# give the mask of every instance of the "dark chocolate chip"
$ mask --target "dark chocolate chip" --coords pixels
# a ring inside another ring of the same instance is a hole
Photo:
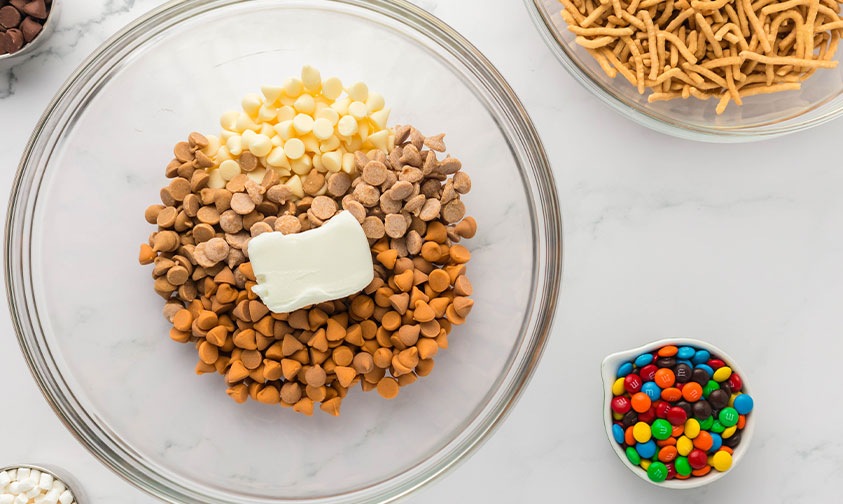
[[[623,415],[622,422],[624,428],[630,427],[636,423],[638,418],[635,411],[630,411]]]
[[[698,383],[704,386],[707,384],[710,379],[709,373],[702,369],[698,368],[693,370],[691,381]]]
[[[22,47],[24,43],[24,39],[21,30],[14,28],[6,31],[6,49],[9,54],[13,53],[18,51]]]
[[[42,29],[42,25],[32,17],[26,17],[20,25],[20,30],[22,31],[24,38],[27,43],[32,41],[40,32]]]
[[[712,413],[712,409],[710,404],[705,400],[700,400],[693,404],[693,417],[701,421],[709,417]]]
[[[688,382],[691,378],[693,370],[690,366],[684,363],[678,363],[674,370],[675,379],[677,383],[684,383]]]
[[[44,0],[32,0],[27,3],[24,6],[21,10],[24,13],[35,18],[40,19],[46,19],[47,15],[47,9]]]
[[[707,399],[710,404],[713,408],[718,410],[723,408],[728,405],[729,400],[730,396],[722,390],[713,390],[709,395]]]
[[[27,2],[27,0],[10,0],[9,3],[10,4],[18,9],[22,11],[24,7]]]
[[[6,54],[8,52],[7,47],[7,36],[5,32],[1,31],[0,32],[0,55]]]
[[[10,5],[6,5],[0,9],[0,26],[7,29],[16,27],[20,24],[21,20],[21,15],[19,11],[14,7]]]

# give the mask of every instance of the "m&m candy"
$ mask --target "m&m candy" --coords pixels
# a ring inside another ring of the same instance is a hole
[[[743,391],[743,379],[723,358],[706,350],[687,345],[667,345],[639,355],[631,361],[622,363],[611,386],[612,397],[609,414],[613,421],[611,429],[612,439],[621,446],[629,462],[644,471],[650,480],[657,483],[670,480],[703,477],[712,472],[723,472],[731,469],[734,450],[741,442],[741,434],[754,407],[754,399]]]

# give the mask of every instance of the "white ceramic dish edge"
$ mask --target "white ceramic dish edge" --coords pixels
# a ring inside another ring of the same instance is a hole
[[[612,385],[616,378],[617,369],[622,362],[631,361],[637,356],[643,353],[652,351],[662,346],[669,345],[681,346],[686,345],[708,350],[722,359],[743,379],[742,391],[751,395],[750,389],[747,384],[746,375],[733,358],[721,349],[709,343],[699,340],[688,338],[669,338],[656,341],[631,349],[614,353],[605,357],[601,365],[601,374],[604,387],[603,416],[606,435],[609,442],[617,456],[626,467],[644,481],[661,488],[678,489],[689,489],[701,487],[712,483],[734,471],[748,449],[755,430],[755,414],[748,415],[745,427],[741,432],[741,442],[735,450],[733,456],[733,462],[731,468],[725,472],[714,471],[703,477],[681,480],[673,479],[657,483],[650,480],[644,470],[630,462],[619,444],[615,442],[612,433],[613,420],[610,411],[610,404],[613,397],[611,390]]]

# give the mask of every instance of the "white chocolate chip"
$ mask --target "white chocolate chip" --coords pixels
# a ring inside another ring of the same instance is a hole
[[[251,93],[243,97],[241,104],[243,109],[249,116],[253,117],[257,117],[259,109],[263,103],[260,96],[257,94]]]
[[[343,91],[343,87],[342,83],[337,77],[332,77],[325,80],[322,85],[322,95],[331,100],[336,100],[341,95]]]
[[[302,68],[301,75],[301,79],[304,86],[307,91],[315,93],[319,92],[322,86],[321,76],[319,71],[311,66],[307,65]]]
[[[285,142],[284,147],[284,152],[287,158],[294,160],[300,159],[304,155],[305,151],[305,145],[300,139],[296,138],[291,138]]]
[[[293,126],[297,133],[301,135],[306,134],[310,132],[314,129],[314,121],[312,117],[304,113],[297,114],[293,120]]]
[[[229,181],[235,176],[241,173],[241,169],[238,162],[233,160],[226,160],[220,164],[220,168],[216,171],[224,181]]]
[[[350,136],[357,132],[358,126],[357,120],[353,116],[345,115],[339,120],[338,125],[338,132],[342,135],[346,136]]]
[[[362,82],[356,82],[350,86],[347,90],[348,95],[351,100],[365,102],[368,97],[368,88],[366,84]]]

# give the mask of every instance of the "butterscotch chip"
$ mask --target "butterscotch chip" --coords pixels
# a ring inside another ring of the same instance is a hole
[[[292,190],[288,186],[284,185],[274,185],[268,189],[265,194],[266,197],[269,201],[277,203],[282,204],[286,202],[291,199],[293,195]]]
[[[430,358],[426,359],[421,359],[415,369],[416,374],[421,377],[429,375],[432,371],[434,367],[434,360]]]
[[[466,217],[456,225],[455,230],[458,235],[464,238],[470,239],[476,234],[477,226],[475,219],[472,217]]]
[[[213,345],[206,341],[203,341],[199,347],[199,357],[201,361],[207,364],[211,364],[215,363],[219,356],[219,351],[217,347]]]
[[[261,353],[257,350],[245,350],[240,353],[240,358],[247,370],[252,370],[256,369],[262,364],[262,357]]]
[[[380,395],[386,399],[391,399],[397,396],[399,391],[399,387],[398,383],[396,379],[391,377],[384,377],[378,382],[377,386],[377,390]]]
[[[250,198],[248,194],[239,192],[232,195],[230,203],[231,209],[240,215],[249,215],[255,208],[255,202]]]
[[[308,386],[315,387],[320,387],[325,384],[326,380],[326,375],[325,371],[321,366],[317,364],[306,371],[305,376],[305,380]]]
[[[151,246],[147,244],[141,244],[139,254],[139,263],[142,265],[150,264],[153,262],[157,255]]]
[[[412,289],[413,285],[413,280],[414,276],[412,271],[407,270],[403,272],[394,276],[394,280],[397,287],[403,292],[408,292]]]
[[[284,402],[288,404],[295,404],[302,398],[302,393],[300,385],[295,382],[289,381],[282,385],[280,393],[280,399]]]
[[[428,279],[428,284],[433,290],[437,292],[441,292],[447,289],[450,285],[450,277],[447,272],[441,269],[438,269],[431,272]]]
[[[210,329],[206,335],[206,340],[210,343],[220,347],[224,345],[228,334],[228,332],[226,328],[220,325]]]
[[[376,257],[377,261],[384,265],[388,269],[393,269],[394,266],[398,257],[398,251],[393,249],[389,249],[382,252],[378,253]]]
[[[337,366],[348,366],[352,363],[354,352],[347,346],[342,345],[338,347],[333,350],[332,355],[332,359]]]
[[[360,319],[364,320],[370,317],[374,311],[374,302],[367,296],[359,295],[353,299],[351,305],[351,312]]]
[[[340,412],[340,408],[342,400],[342,398],[338,397],[333,398],[323,401],[320,405],[320,409],[325,412],[334,416],[339,416]]]
[[[397,333],[398,338],[402,344],[408,347],[416,344],[419,338],[420,332],[420,326],[416,324],[412,325],[404,325],[400,327]]]
[[[248,389],[246,385],[241,383],[227,389],[226,392],[236,403],[242,404],[246,402],[248,398]]]
[[[374,365],[380,368],[386,368],[390,366],[392,360],[393,354],[388,348],[380,348],[373,354],[373,359]]]
[[[365,182],[373,186],[377,186],[386,181],[388,170],[384,164],[374,160],[367,163],[364,167],[362,173],[362,177]]]
[[[437,262],[441,259],[441,256],[439,246],[436,242],[425,241],[421,248],[421,255],[423,259],[432,263]]]
[[[470,252],[464,246],[460,245],[454,245],[450,247],[450,256],[451,260],[458,264],[462,264],[467,263],[470,259]]]
[[[257,399],[260,402],[266,404],[278,404],[280,401],[280,395],[279,391],[275,386],[271,385],[266,385],[258,392]]]
[[[228,383],[233,383],[241,381],[245,379],[249,375],[249,371],[245,367],[241,361],[233,361],[226,375],[226,379]]]
[[[352,362],[352,366],[357,373],[364,374],[371,372],[375,367],[372,355],[368,353],[364,352],[360,352],[355,355]]]
[[[464,275],[461,275],[456,278],[454,285],[454,293],[458,296],[470,296],[473,292],[473,288],[468,278]]]
[[[414,305],[414,310],[413,317],[415,321],[422,322],[427,322],[435,318],[435,313],[431,307],[426,302],[422,300],[418,300]]]
[[[405,235],[408,225],[404,216],[399,214],[390,214],[385,217],[384,224],[385,233],[392,238],[399,238]]]
[[[384,223],[378,217],[370,216],[365,218],[362,223],[362,227],[367,238],[374,239],[379,239],[383,237],[385,233]]]
[[[326,196],[318,196],[314,198],[310,209],[316,217],[324,221],[333,216],[337,210],[337,205],[334,199]]]
[[[454,310],[460,317],[464,318],[468,315],[472,308],[474,303],[472,299],[466,297],[460,296],[454,297],[453,304]]]
[[[256,334],[254,330],[250,329],[245,329],[234,335],[233,340],[236,347],[246,350],[253,350],[257,349]]]
[[[460,325],[465,322],[465,318],[458,314],[453,304],[450,304],[446,310],[446,317],[449,322],[455,325]]]
[[[180,331],[189,331],[193,322],[194,318],[192,314],[186,309],[180,309],[173,317],[172,322],[175,328]]]
[[[429,359],[436,355],[439,349],[439,345],[434,339],[428,338],[420,338],[416,344],[416,347],[418,351],[419,359],[424,360]]]

